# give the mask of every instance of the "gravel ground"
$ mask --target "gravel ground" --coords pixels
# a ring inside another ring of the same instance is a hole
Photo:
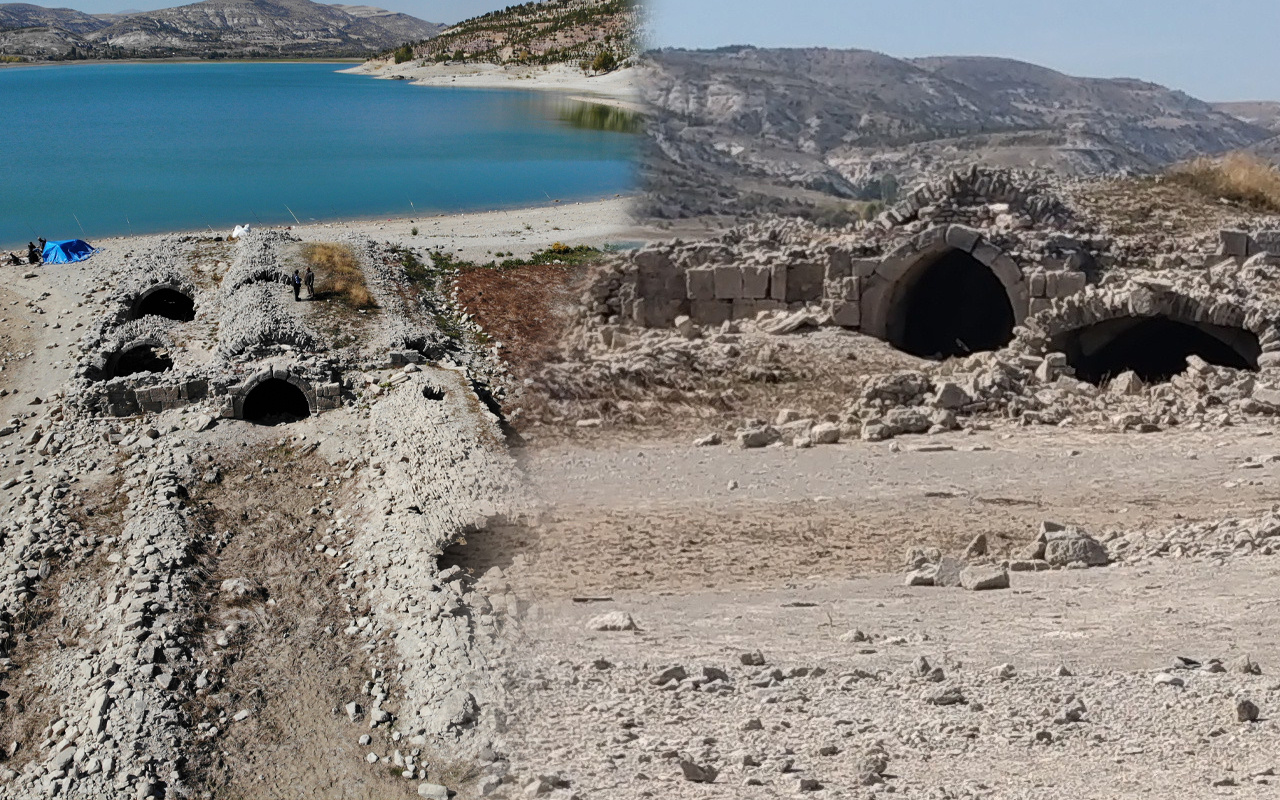
[[[1024,550],[1043,520],[1074,523],[1101,537],[1266,511],[1275,497],[1274,467],[1241,468],[1276,449],[1271,430],[1261,426],[1146,434],[1022,428],[797,449],[694,448],[687,440],[618,444],[603,430],[585,444],[528,449],[521,457],[546,504],[532,559],[512,580],[538,599],[521,631],[514,662],[515,782],[583,797],[858,797],[995,798],[1279,796],[1276,710],[1280,559],[1258,553],[1227,561],[1189,558],[1088,569],[1012,574],[1009,591],[903,586],[903,556],[911,545],[936,546],[957,556],[976,534],[986,534],[996,557]],[[1259,707],[1259,722],[1239,721],[1240,699]],[[609,613],[637,630],[597,631]],[[746,665],[742,656],[759,652],[763,663]],[[1247,656],[1261,674],[1240,671]]]

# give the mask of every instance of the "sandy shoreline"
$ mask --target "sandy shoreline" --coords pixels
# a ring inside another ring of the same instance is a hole
[[[494,258],[493,253],[508,252],[524,257],[558,243],[602,247],[647,238],[635,226],[629,214],[631,199],[625,195],[602,200],[556,203],[528,207],[436,215],[420,214],[371,219],[325,221],[289,226],[253,226],[262,229],[287,230],[305,241],[330,241],[345,233],[354,233],[401,246],[423,249],[443,248],[464,259],[485,262]],[[187,234],[209,236],[209,229],[201,229],[129,236],[90,238],[90,243],[99,248],[145,248],[167,236]],[[25,255],[24,243],[0,247],[0,254],[19,249]],[[227,236],[231,229],[214,229],[216,235]]]
[[[581,100],[637,111],[642,111],[639,92],[634,83],[636,68],[622,69],[602,75],[588,76],[575,66],[564,64],[545,66],[532,66],[481,64],[435,64],[423,65],[419,62],[408,62],[398,65],[385,61],[370,61],[342,72],[386,79],[404,79],[416,85],[535,90],[562,93]]]

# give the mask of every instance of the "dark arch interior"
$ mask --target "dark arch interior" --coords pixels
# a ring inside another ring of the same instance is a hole
[[[1012,341],[1015,322],[1014,311],[1004,286],[989,267],[963,251],[949,250],[938,258],[916,269],[903,280],[895,295],[889,318],[889,342],[901,350],[925,358],[943,358],[999,349]]]
[[[273,425],[294,422],[310,416],[310,409],[306,395],[301,389],[285,380],[276,378],[271,378],[260,383],[252,389],[245,398],[243,405],[243,419],[263,425]]]
[[[136,319],[151,315],[159,316],[178,321],[185,322],[192,321],[195,316],[195,308],[193,299],[175,289],[167,288],[162,288],[154,291],[143,298],[137,305],[132,316]]]
[[[1211,364],[1245,370],[1257,370],[1261,347],[1256,335],[1244,329],[1201,323],[1184,322],[1164,316],[1142,317],[1127,316],[1102,322],[1064,334],[1055,340],[1054,349],[1065,353],[1078,378],[1098,385],[1130,369],[1146,383],[1164,382],[1186,370],[1188,356],[1196,355]]]
[[[120,353],[115,359],[109,371],[109,377],[119,377],[146,372],[161,372],[169,370],[173,367],[173,362],[167,351],[148,344],[143,344],[131,348]]]

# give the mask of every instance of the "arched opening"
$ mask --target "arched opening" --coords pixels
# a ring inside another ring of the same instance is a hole
[[[138,319],[151,315],[158,316],[181,322],[189,322],[195,318],[195,306],[192,298],[174,288],[162,287],[151,290],[136,303],[131,319]]]
[[[242,410],[242,419],[264,425],[272,425],[295,422],[310,416],[310,406],[306,395],[302,389],[283,379],[270,378],[256,385],[244,398]]]
[[[1187,357],[1195,355],[1214,365],[1257,371],[1261,347],[1257,335],[1245,329],[1179,320],[1165,316],[1122,316],[1061,334],[1052,342],[1052,349],[1063,352],[1079,379],[1100,385],[1120,373],[1131,370],[1146,383],[1163,382],[1187,370]]]
[[[121,352],[113,359],[108,370],[108,377],[119,377],[146,372],[154,373],[170,370],[173,366],[173,362],[167,350],[159,348],[150,344],[140,344]]]
[[[999,349],[1011,342],[1016,321],[1014,310],[1005,286],[989,267],[966,252],[952,249],[913,268],[899,283],[895,290],[889,313],[887,337],[891,344],[907,353],[926,358],[943,358]]]

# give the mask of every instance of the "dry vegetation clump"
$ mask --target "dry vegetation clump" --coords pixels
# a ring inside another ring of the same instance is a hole
[[[1169,180],[1195,190],[1210,199],[1224,199],[1266,212],[1280,212],[1280,169],[1256,155],[1242,152],[1233,152],[1218,158],[1202,157],[1170,168],[1167,174]]]
[[[355,309],[372,309],[377,307],[375,298],[368,288],[357,258],[349,246],[333,243],[311,243],[303,246],[303,257],[316,273],[316,291],[318,297],[335,297],[349,307]]]

